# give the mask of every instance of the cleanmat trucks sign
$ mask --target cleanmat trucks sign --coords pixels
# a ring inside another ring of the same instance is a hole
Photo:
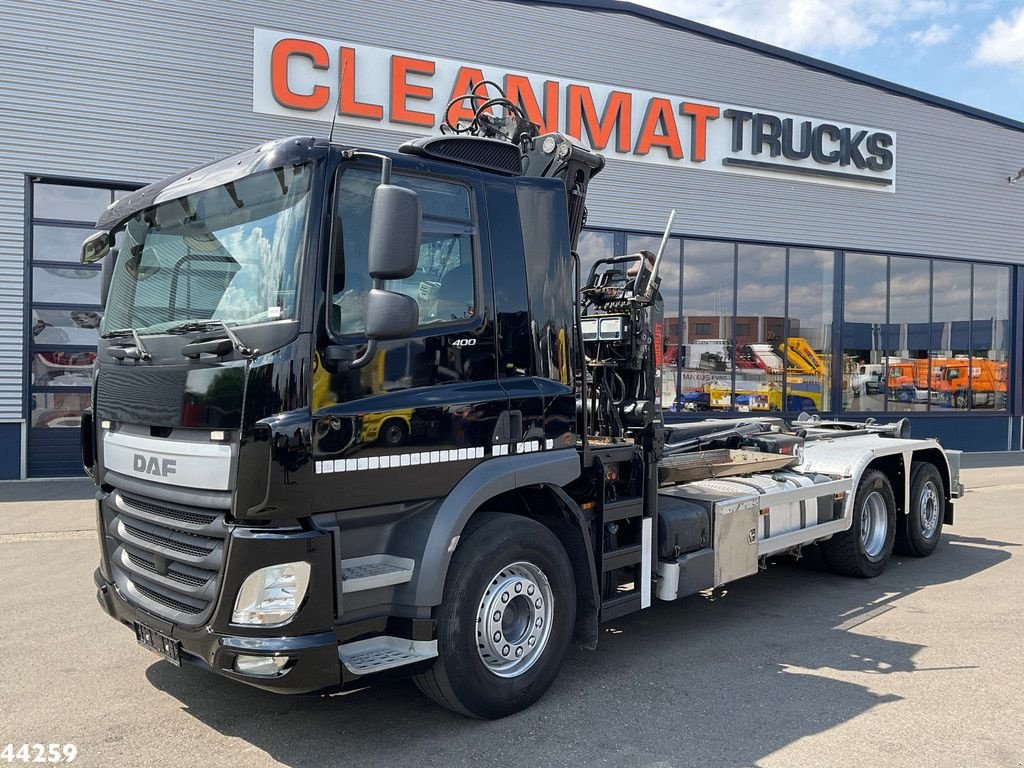
[[[894,131],[763,109],[524,72],[324,38],[260,29],[254,30],[253,109],[258,112],[330,121],[336,109],[338,123],[380,127],[422,135],[436,130],[444,120],[445,106],[486,79],[502,84],[508,97],[521,105],[543,132],[558,130],[615,159],[890,191],[894,191],[896,140]],[[472,119],[468,101],[454,105],[448,114],[453,121]]]

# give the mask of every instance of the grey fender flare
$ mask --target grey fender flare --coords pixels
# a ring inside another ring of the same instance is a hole
[[[454,549],[451,545],[453,538],[460,535],[471,515],[486,501],[508,491],[528,486],[547,485],[563,487],[581,475],[581,459],[575,448],[547,451],[492,458],[478,465],[464,477],[441,503],[429,532],[418,567],[414,603],[418,606],[432,606],[441,604],[446,574]]]

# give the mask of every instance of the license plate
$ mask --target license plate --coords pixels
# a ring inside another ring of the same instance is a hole
[[[138,643],[142,646],[158,654],[176,666],[180,666],[180,642],[138,622],[134,622],[134,628]]]

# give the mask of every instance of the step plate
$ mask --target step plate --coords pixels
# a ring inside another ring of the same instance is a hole
[[[339,659],[352,674],[367,675],[437,657],[437,641],[414,641],[396,637],[384,636],[346,644],[339,647]]]
[[[348,593],[401,584],[411,580],[414,568],[414,560],[382,554],[342,560],[342,592]]]

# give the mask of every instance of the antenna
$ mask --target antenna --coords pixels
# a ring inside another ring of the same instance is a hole
[[[645,291],[645,300],[649,300],[653,295],[655,289],[661,262],[669,239],[676,215],[677,211],[673,208],[669,215],[668,221],[665,229]]]
[[[337,119],[340,109],[340,97],[344,81],[345,65],[345,61],[343,58],[341,65],[341,69],[338,82],[338,95],[335,102],[329,135],[329,144],[333,142],[333,136],[335,129]]]

